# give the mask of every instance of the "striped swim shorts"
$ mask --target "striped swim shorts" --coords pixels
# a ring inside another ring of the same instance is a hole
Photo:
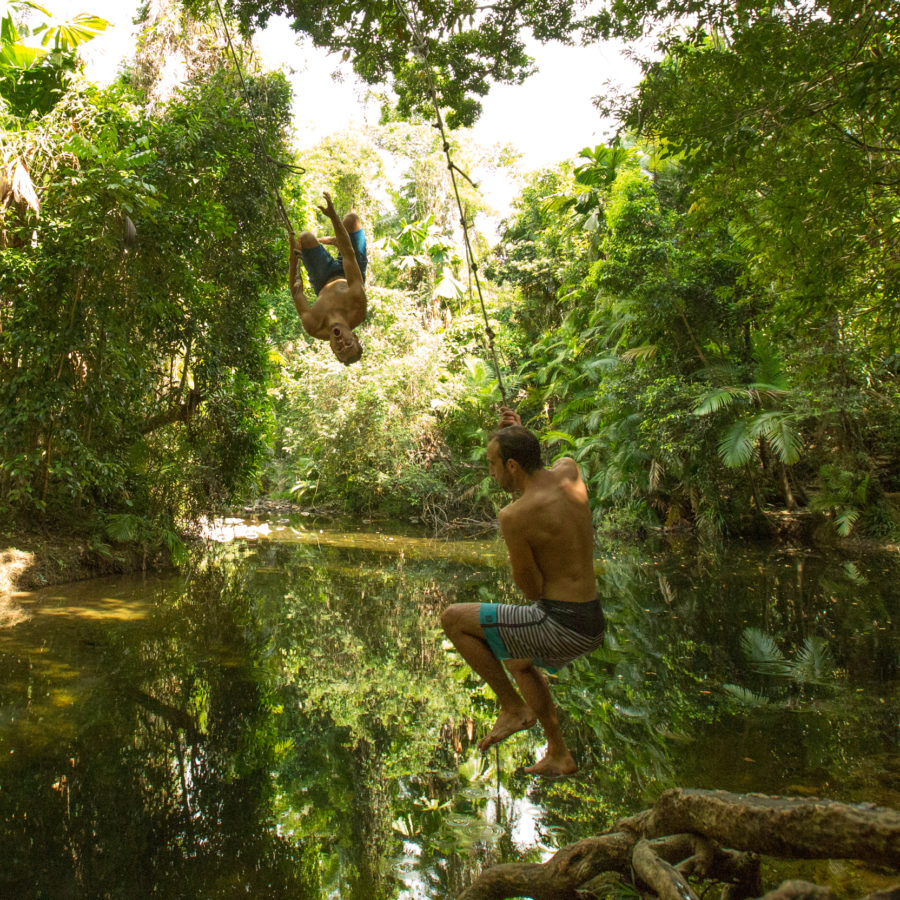
[[[480,623],[487,643],[497,659],[530,659],[532,663],[553,672],[603,645],[605,630],[605,620],[599,597],[587,603],[575,603],[543,600],[525,605],[480,603]]]

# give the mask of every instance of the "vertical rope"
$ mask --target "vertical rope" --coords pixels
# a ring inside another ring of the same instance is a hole
[[[500,747],[498,742],[495,746],[496,755],[497,795],[497,824],[502,824],[502,819],[503,813],[501,799],[501,777],[500,754]]]
[[[247,106],[250,117],[254,127],[260,153],[269,164],[269,175],[273,176],[271,165],[272,160],[266,151],[261,128],[251,105],[247,88],[247,84],[241,66],[234,48],[227,22],[220,0],[215,0],[217,9],[222,22],[228,47],[240,80],[243,98]],[[290,234],[294,234],[292,226],[277,185],[277,179],[271,177],[272,185],[277,207],[287,230]]]
[[[422,62],[436,118],[435,127],[439,130],[456,201],[459,212],[469,270],[474,279],[485,324],[485,331],[497,379],[504,405],[509,405],[494,342],[495,335],[491,327],[486,310],[477,264],[469,235],[469,231],[460,195],[456,174],[458,173],[475,186],[471,179],[454,164],[450,151],[450,145],[441,113],[433,74],[428,64],[428,44],[405,0],[395,0],[397,8],[406,21],[412,35],[414,51]]]

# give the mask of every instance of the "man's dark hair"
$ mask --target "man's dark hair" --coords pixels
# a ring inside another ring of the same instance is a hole
[[[526,473],[531,473],[543,467],[539,442],[536,436],[528,429],[523,426],[512,425],[496,431],[490,435],[489,441],[496,441],[501,461],[505,462],[510,459],[516,460]]]

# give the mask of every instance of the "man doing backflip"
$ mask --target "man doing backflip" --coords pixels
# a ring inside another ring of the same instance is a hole
[[[593,524],[586,488],[575,460],[563,457],[549,469],[542,466],[539,442],[511,409],[503,408],[499,429],[489,437],[487,452],[491,475],[503,489],[517,497],[499,512],[500,529],[508,549],[513,578],[528,604],[462,603],[448,607],[441,616],[445,633],[466,661],[493,688],[501,707],[491,732],[478,744],[481,751],[540,721],[547,739],[547,754],[525,772],[552,778],[573,773],[577,766],[564,740],[546,679],[537,666],[552,672],[602,645],[605,628],[604,613],[597,597],[593,564]],[[512,675],[519,690],[511,682],[501,660]]]
[[[325,207],[317,207],[332,221],[335,236],[318,238],[309,231],[302,232],[298,239],[292,232],[290,236],[291,250],[289,280],[292,296],[305,331],[315,338],[329,341],[333,354],[346,365],[360,360],[363,348],[352,329],[362,323],[366,315],[365,275],[367,263],[365,234],[359,217],[351,212],[341,221],[333,205],[331,196],[325,192]],[[307,301],[297,263],[299,257],[302,261],[318,299],[311,306]],[[335,259],[322,244],[337,245],[339,254]]]

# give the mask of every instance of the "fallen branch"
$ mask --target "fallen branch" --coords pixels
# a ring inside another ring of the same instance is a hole
[[[682,832],[699,833],[723,846],[784,858],[856,859],[900,868],[900,811],[868,804],[851,805],[827,800],[773,797],[756,794],[739,795],[723,791],[673,789],[662,794],[642,828],[643,835],[649,837]]]

